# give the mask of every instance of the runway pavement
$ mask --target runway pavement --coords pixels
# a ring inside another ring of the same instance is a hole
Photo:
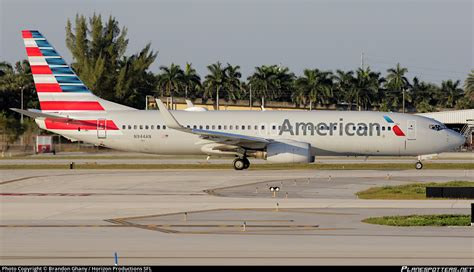
[[[421,182],[460,180],[474,181],[474,171],[432,170],[377,171],[373,170],[317,171],[306,170],[266,171],[202,170],[0,170],[0,207],[1,211],[0,242],[0,264],[113,264],[115,251],[118,255],[120,264],[393,264],[401,265],[420,264],[474,264],[474,229],[470,227],[390,227],[360,223],[366,217],[388,215],[459,213],[468,214],[471,200],[358,200],[353,193],[370,187]],[[274,185],[281,186],[282,190],[274,196],[267,188]]]
[[[101,164],[230,164],[232,163],[233,158],[225,158],[213,157],[207,160],[207,156],[203,155],[199,156],[178,156],[152,155],[136,153],[112,152],[88,153],[58,153],[57,155],[49,154],[42,154],[18,157],[8,157],[0,158],[0,165],[30,165],[39,164],[64,165],[74,161],[77,164],[88,164],[86,163]],[[416,163],[417,157],[384,157],[365,157],[341,156],[326,156],[324,157],[316,157],[316,163],[329,164],[374,163]],[[459,153],[453,152],[451,153],[443,153],[424,161],[431,163],[474,163],[474,152]],[[252,164],[268,164],[265,160],[249,158]]]

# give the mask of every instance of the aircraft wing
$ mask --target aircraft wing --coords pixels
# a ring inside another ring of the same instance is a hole
[[[166,126],[169,128],[192,134],[200,135],[201,138],[211,140],[216,142],[225,143],[236,145],[249,148],[263,148],[273,140],[263,138],[223,132],[209,130],[195,129],[185,127],[180,124],[166,107],[160,99],[156,99],[156,102],[159,108],[160,112],[165,120]]]

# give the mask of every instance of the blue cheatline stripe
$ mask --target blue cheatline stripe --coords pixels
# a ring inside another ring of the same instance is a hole
[[[74,76],[55,76],[56,79],[58,83],[82,83],[80,79],[78,77]]]
[[[61,58],[47,58],[45,59],[49,66],[50,65],[67,65],[63,59]]]
[[[91,92],[83,85],[60,85],[60,89],[61,88],[63,92]]]
[[[40,49],[41,52],[43,56],[59,56],[59,54],[53,49]]]
[[[50,67],[51,71],[52,69],[53,74],[69,74],[73,75],[75,73],[68,67]]]
[[[44,40],[35,40],[36,43],[38,47],[52,47],[49,43],[48,41]]]
[[[389,123],[394,123],[392,119],[387,116],[384,116],[384,119]]]
[[[30,31],[32,35],[33,38],[43,38],[43,37],[39,31]]]

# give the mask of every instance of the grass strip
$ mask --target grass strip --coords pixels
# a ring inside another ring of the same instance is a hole
[[[373,217],[362,220],[362,222],[366,223],[382,225],[407,227],[410,226],[470,226],[470,215],[462,215],[444,214],[439,215],[417,215],[399,216],[395,216]]]
[[[407,184],[403,185],[391,186],[373,187],[363,191],[357,192],[356,195],[361,199],[380,199],[403,200],[407,200],[426,199],[426,187],[474,187],[474,182],[464,181],[449,181],[451,182],[435,183],[434,182],[428,183],[419,183]]]

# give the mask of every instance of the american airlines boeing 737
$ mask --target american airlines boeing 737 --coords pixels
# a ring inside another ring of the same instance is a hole
[[[75,73],[40,32],[33,30],[23,30],[22,34],[40,103],[41,110],[29,110],[11,109],[34,118],[39,127],[70,139],[82,141],[114,149],[155,154],[230,156],[235,157],[233,165],[237,171],[250,167],[249,157],[265,159],[270,162],[281,163],[312,163],[316,156],[418,156],[417,169],[422,169],[421,156],[453,150],[463,144],[465,140],[463,136],[447,128],[441,123],[429,118],[407,114],[384,112],[302,111],[170,111],[160,100],[156,100],[160,110],[139,110],[105,100],[96,96],[86,87]]]

